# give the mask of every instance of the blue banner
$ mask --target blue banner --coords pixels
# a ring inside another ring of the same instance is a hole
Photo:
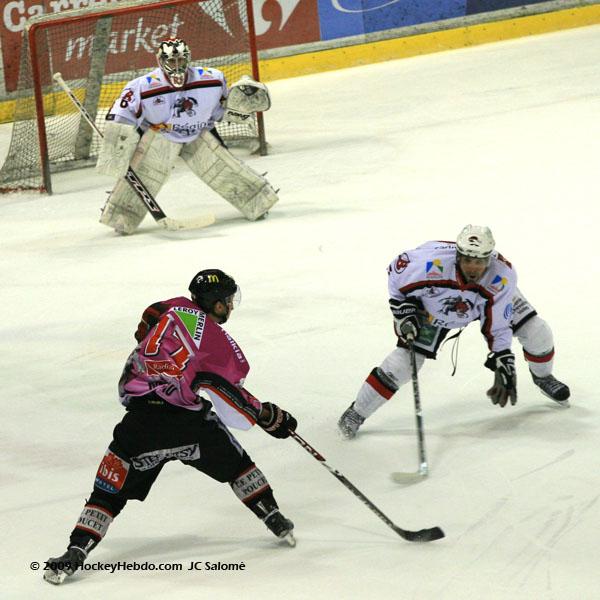
[[[356,35],[360,35],[402,27],[428,23],[483,12],[488,12],[511,7],[540,3],[547,0],[318,0],[318,4],[321,34],[321,39],[326,40]]]
[[[319,0],[319,12],[321,24],[321,39],[324,40],[347,36],[365,34],[390,29],[446,19],[465,15],[467,0]]]
[[[467,5],[466,14],[472,14],[492,11],[515,7],[519,6],[537,4],[548,0],[468,0]]]

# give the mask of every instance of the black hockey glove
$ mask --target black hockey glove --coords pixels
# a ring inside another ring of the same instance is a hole
[[[291,414],[272,403],[266,402],[262,404],[262,410],[257,422],[259,426],[271,435],[277,438],[282,439],[289,437],[291,432],[295,430],[297,426],[297,421]]]
[[[501,407],[505,407],[509,398],[511,405],[515,405],[517,401],[515,361],[515,356],[509,349],[498,352],[493,352],[488,355],[485,366],[495,372],[494,384],[487,392],[488,397],[490,398],[493,404],[497,404]]]
[[[417,303],[412,299],[407,299],[398,306],[392,308],[395,320],[395,327],[396,335],[405,343],[409,341],[413,341],[417,339],[421,325],[420,318],[418,313],[419,309]]]

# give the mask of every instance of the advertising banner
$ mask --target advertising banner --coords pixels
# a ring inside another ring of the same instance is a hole
[[[465,15],[467,0],[318,0],[321,23],[321,38],[325,40],[354,35],[358,35],[407,26],[446,19]]]
[[[472,14],[492,11],[510,8],[514,8],[520,6],[537,4],[548,0],[467,0],[466,14]]]
[[[317,3],[313,0],[253,0],[255,29],[257,37],[257,45],[259,50],[315,42],[320,40],[319,16]]]
[[[241,52],[246,45],[247,25],[244,5],[234,1],[193,3],[185,9],[189,15],[192,8],[197,15],[191,20],[183,16],[183,8],[167,7],[113,18],[105,72],[112,73],[127,71],[132,62],[139,66],[151,68],[156,64],[155,51],[160,41],[170,37],[180,37],[187,40],[191,47],[193,58],[208,58]],[[313,42],[320,39],[318,9],[314,0],[254,0],[254,14],[258,49]],[[44,14],[58,13],[88,6],[118,6],[119,0],[8,0],[1,9],[0,34],[6,91],[11,92],[17,89],[23,32],[27,19]],[[66,79],[86,77],[87,59],[91,51],[95,33],[95,22],[90,21],[79,26],[66,28],[56,27],[47,39],[48,47],[41,49],[47,64],[41,65],[45,76],[44,84],[50,83],[50,72],[61,71]],[[199,49],[193,42],[200,36],[205,44]]]

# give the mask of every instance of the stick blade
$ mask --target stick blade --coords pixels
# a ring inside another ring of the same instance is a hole
[[[178,220],[166,217],[158,222],[166,229],[170,231],[175,231],[187,229],[200,229],[211,225],[215,223],[216,219],[214,214],[207,213],[207,214],[196,217],[195,218]]]
[[[395,482],[401,484],[408,484],[417,483],[424,480],[427,477],[429,473],[427,468],[422,468],[415,472],[393,472],[391,475],[391,479]]]
[[[396,532],[404,539],[411,542],[419,542],[424,543],[433,541],[444,538],[445,534],[441,528],[436,526],[436,527],[424,529],[417,531],[404,530],[400,528],[396,527]]]

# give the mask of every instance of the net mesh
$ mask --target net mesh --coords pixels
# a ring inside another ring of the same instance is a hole
[[[29,32],[37,49],[36,57],[43,100],[44,124],[47,142],[48,169],[51,173],[95,164],[101,141],[70,100],[53,79],[52,75],[58,71],[93,118],[99,129],[103,131],[106,113],[127,82],[156,67],[155,49],[162,40],[173,37],[183,38],[191,48],[193,66],[214,67],[223,71],[230,85],[245,74],[252,74],[252,64],[246,2],[238,0],[177,0],[173,3],[146,0],[126,1],[100,8],[66,12],[36,19],[36,25]],[[0,192],[31,189],[45,190],[34,92],[34,70],[25,33],[21,49],[17,99],[15,105],[13,132],[5,163],[0,170]],[[218,132],[229,145],[246,144],[254,151],[259,145],[259,134],[256,119],[244,124],[217,123]],[[126,12],[114,12],[125,7]]]

